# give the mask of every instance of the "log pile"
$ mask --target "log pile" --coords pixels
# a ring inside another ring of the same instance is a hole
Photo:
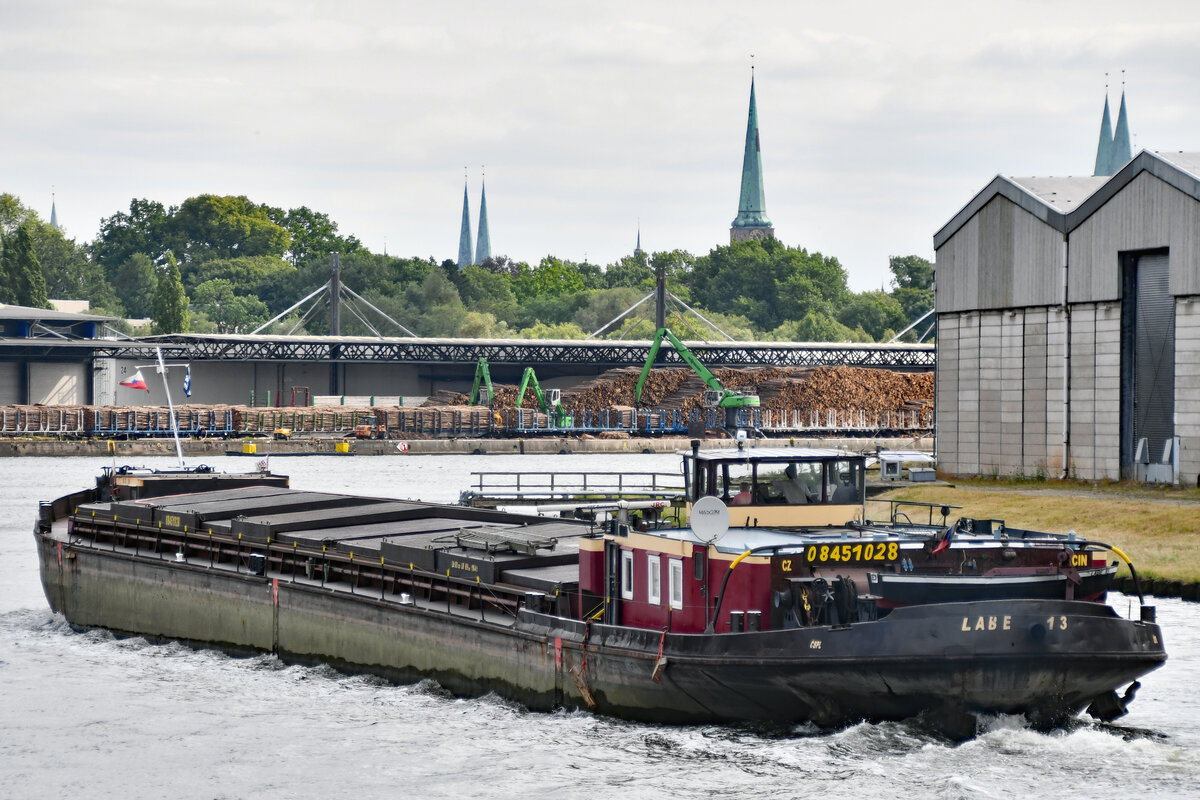
[[[420,407],[357,408],[348,406],[273,408],[237,406],[177,406],[180,431],[186,435],[269,435],[282,427],[298,433],[350,434],[359,422],[384,424],[392,435],[483,435],[497,431],[552,427],[528,392],[522,410],[515,407],[517,387],[497,384],[495,408],[466,405],[467,395],[439,390]],[[917,412],[925,419],[933,409],[934,375],[852,367],[715,369],[715,373],[725,388],[759,395],[761,408],[779,419],[800,420],[802,424],[852,412],[889,416],[894,412]],[[616,368],[563,393],[563,405],[580,425],[585,415],[611,426],[630,427],[635,422],[657,424],[659,412],[690,411],[702,408],[705,383],[690,369],[677,367],[654,369],[648,376],[641,403],[634,402],[639,367]],[[166,406],[97,407],[93,406],[4,406],[0,408],[0,435],[137,435],[167,435],[171,421]]]
[[[851,409],[867,411],[932,410],[933,373],[907,373],[878,369],[850,367],[755,367],[718,369],[713,372],[725,388],[759,396],[761,408],[777,411],[803,411],[806,415]],[[641,402],[636,401],[636,385],[642,369],[636,367],[610,369],[593,379],[563,391],[562,403],[569,414],[579,417],[585,412],[599,413],[608,410],[613,418],[632,417],[633,408],[692,411],[703,407],[704,382],[693,370],[681,367],[655,368],[648,375]],[[442,390],[432,394],[422,407],[445,410],[469,408],[465,394]],[[503,412],[516,409],[516,386],[496,384],[494,409]],[[532,410],[536,404],[528,391],[523,406]]]

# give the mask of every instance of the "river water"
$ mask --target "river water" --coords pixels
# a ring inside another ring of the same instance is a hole
[[[716,798],[834,796],[872,798],[1187,798],[1200,796],[1200,605],[1169,599],[1156,600],[1170,660],[1146,678],[1129,715],[1110,727],[1084,722],[1050,734],[1031,731],[1018,717],[986,720],[978,737],[963,743],[948,742],[911,723],[860,724],[841,730],[645,726],[578,713],[533,713],[495,697],[459,700],[430,682],[402,687],[321,668],[288,666],[269,656],[245,658],[112,636],[104,631],[76,632],[49,611],[39,583],[32,534],[36,503],[90,485],[101,463],[90,458],[0,460],[5,502],[0,514],[0,798],[380,798],[525,797]],[[473,470],[676,471],[677,458],[669,455],[560,455],[546,456],[276,457],[272,469],[292,476],[293,487],[454,502]],[[248,467],[248,459],[220,458],[208,462],[231,471]],[[1111,601],[1124,614],[1130,603],[1118,594]],[[168,466],[167,460],[144,459],[138,464]]]

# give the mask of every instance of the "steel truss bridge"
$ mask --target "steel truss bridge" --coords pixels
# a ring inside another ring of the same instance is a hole
[[[481,340],[453,339],[219,335],[215,334],[147,337],[129,341],[95,340],[71,342],[77,352],[83,344],[94,358],[153,359],[155,347],[161,347],[165,356],[172,359],[274,362],[345,363],[390,363],[424,365],[473,365],[482,357],[494,365],[542,365],[562,367],[581,366],[600,369],[644,364],[651,343],[647,341],[514,340]],[[935,346],[927,344],[791,343],[767,342],[686,342],[687,346],[700,361],[710,367],[781,366],[850,366],[925,371],[934,370]],[[685,365],[675,350],[663,348],[657,363],[661,365]],[[63,343],[39,339],[37,349],[48,351]]]

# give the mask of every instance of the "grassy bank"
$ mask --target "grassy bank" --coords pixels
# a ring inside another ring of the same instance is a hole
[[[1103,486],[992,481],[965,481],[950,487],[903,486],[880,495],[880,499],[900,499],[963,506],[951,516],[999,519],[1014,527],[1060,533],[1073,530],[1081,537],[1106,542],[1127,553],[1141,576],[1200,583],[1200,490],[1160,490],[1121,485]],[[888,511],[886,503],[868,503],[868,515],[883,519]]]

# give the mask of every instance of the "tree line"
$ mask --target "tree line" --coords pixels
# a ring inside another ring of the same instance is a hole
[[[917,255],[891,257],[892,285],[885,291],[850,292],[845,268],[836,259],[770,238],[718,246],[700,257],[682,250],[632,254],[605,266],[547,256],[534,265],[498,256],[460,270],[453,261],[373,253],[326,215],[304,207],[287,210],[255,203],[243,196],[199,195],[171,207],[146,199],[132,199],[128,210],[105,218],[94,242],[70,241],[11,194],[0,194],[0,302],[48,308],[48,298],[90,300],[92,312],[124,319],[150,318],[153,333],[201,332],[246,333],[287,309],[330,279],[330,252],[339,253],[342,282],[388,316],[420,336],[488,338],[581,338],[597,331],[654,289],[656,270],[664,270],[671,293],[735,339],[793,341],[887,341],[932,308],[933,264]],[[653,333],[652,311],[646,302],[642,311],[602,330],[608,338],[649,338]],[[365,335],[390,325],[372,310],[356,303],[352,314],[342,314],[342,334]],[[328,333],[328,314],[318,313],[302,319],[300,307],[273,325],[270,332]],[[705,330],[691,331],[688,320],[674,314],[667,322],[684,336],[712,337]],[[915,340],[918,328],[902,338]]]

